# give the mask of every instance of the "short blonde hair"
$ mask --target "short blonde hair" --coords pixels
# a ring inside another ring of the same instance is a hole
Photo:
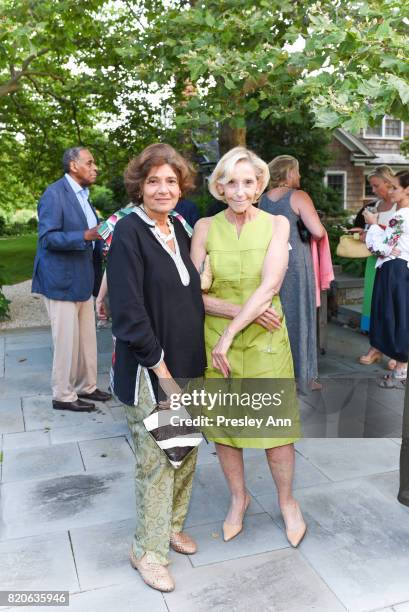
[[[253,152],[244,147],[238,146],[229,151],[220,159],[209,178],[208,187],[211,194],[217,199],[225,202],[224,196],[220,194],[217,188],[217,184],[224,185],[230,180],[235,166],[239,161],[248,161],[253,167],[260,186],[259,196],[264,192],[269,180],[269,173],[267,164]]]
[[[281,183],[287,180],[289,171],[295,169],[299,170],[299,164],[298,160],[294,157],[289,155],[281,155],[274,158],[268,165],[269,170],[270,174],[270,187],[272,188],[276,187]]]
[[[367,176],[368,180],[375,177],[387,183],[391,183],[395,177],[395,173],[393,171],[388,165],[382,165],[377,167],[374,171],[370,172]]]

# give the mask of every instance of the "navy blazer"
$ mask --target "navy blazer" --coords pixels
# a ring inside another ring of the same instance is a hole
[[[84,233],[88,228],[86,217],[74,192],[67,180],[63,177],[48,187],[41,197],[38,206],[38,241],[33,273],[32,292],[41,294],[51,299],[67,301],[87,301],[92,294],[97,295],[102,277],[102,250],[100,241],[95,241],[95,249],[90,241],[84,241]],[[97,224],[98,218],[93,208]]]

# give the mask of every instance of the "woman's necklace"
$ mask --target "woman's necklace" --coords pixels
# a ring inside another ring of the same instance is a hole
[[[158,225],[159,224],[155,224],[154,229],[155,234],[159,239],[162,243],[166,244],[172,240],[173,240],[175,235],[174,232],[174,228],[168,219],[167,224],[167,225],[169,229],[169,234],[167,234],[161,231]]]

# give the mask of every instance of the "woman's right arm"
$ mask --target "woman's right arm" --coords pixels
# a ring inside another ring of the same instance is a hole
[[[298,214],[314,239],[319,240],[324,237],[326,231],[318,215],[313,202],[309,195],[306,192],[298,190],[291,197],[291,206],[296,214]]]

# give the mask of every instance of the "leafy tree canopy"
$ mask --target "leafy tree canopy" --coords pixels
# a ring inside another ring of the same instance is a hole
[[[0,146],[19,167],[29,194],[36,198],[42,186],[60,174],[59,163],[63,147],[78,143],[89,144],[96,153],[105,182],[121,172],[128,156],[150,142],[165,138],[183,147],[188,141],[192,129],[213,130],[216,122],[236,129],[239,137],[244,141],[246,121],[256,114],[265,119],[302,125],[305,105],[310,109],[315,126],[332,129],[339,126],[352,130],[378,122],[385,113],[409,121],[409,39],[408,32],[409,4],[400,0],[214,0],[83,0],[0,0]],[[12,146],[16,136],[23,149]]]

